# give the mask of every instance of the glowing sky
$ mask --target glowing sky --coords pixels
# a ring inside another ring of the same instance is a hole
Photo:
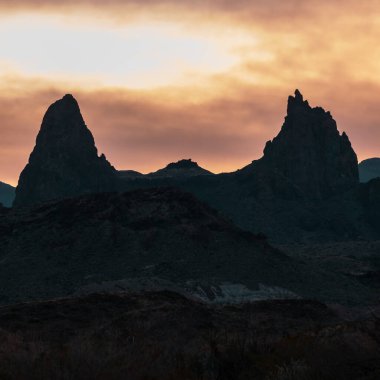
[[[50,103],[71,92],[79,101],[84,118],[94,135],[99,150],[119,169],[132,169],[149,172],[178,159],[191,157],[204,167],[216,172],[234,170],[260,157],[265,141],[274,137],[283,123],[288,95],[299,87],[312,105],[320,105],[331,111],[341,131],[346,130],[360,159],[380,155],[380,0],[355,1],[351,0],[310,1],[287,0],[209,0],[115,0],[106,2],[98,0],[64,0],[59,2],[43,0],[0,0],[0,180],[15,185],[33,147],[43,114]]]

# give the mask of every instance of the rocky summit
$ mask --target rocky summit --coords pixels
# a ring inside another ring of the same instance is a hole
[[[106,159],[104,155],[98,156],[93,136],[85,124],[77,102],[72,95],[67,95],[50,106],[43,119],[42,125],[37,137],[35,148],[31,154],[28,163],[20,176],[14,203],[15,207],[53,199],[69,197],[75,195],[105,191],[115,187],[114,181],[116,177],[115,170]]]
[[[340,135],[335,121],[329,112],[320,107],[312,108],[302,95],[299,90],[295,90],[295,95],[288,98],[287,115],[280,132],[272,141],[268,141],[265,147],[263,157],[259,160],[255,161],[243,171],[253,172],[256,177],[257,187],[267,194],[269,190],[275,196],[296,196],[308,199],[322,199],[342,193],[356,186],[359,181],[357,156],[352,148],[348,137],[344,132]]]

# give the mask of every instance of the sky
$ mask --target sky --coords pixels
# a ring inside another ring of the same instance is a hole
[[[60,0],[0,0],[0,181],[15,185],[33,147],[44,114],[49,105],[67,93],[72,93],[79,102],[86,123],[94,135],[97,147],[117,169],[132,169],[147,173],[183,158],[191,158],[215,173],[235,170],[261,157],[265,142],[279,133],[286,111],[287,97],[298,87],[312,106],[321,106],[332,113],[341,132],[346,131],[360,160],[380,155],[380,14],[380,0],[286,0]]]

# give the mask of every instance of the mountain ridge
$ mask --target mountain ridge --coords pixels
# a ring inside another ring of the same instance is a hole
[[[113,191],[125,191],[155,187],[173,186],[191,193],[221,212],[241,228],[267,235],[271,241],[279,242],[294,241],[330,241],[380,238],[377,226],[378,214],[377,199],[372,193],[377,190],[376,183],[364,187],[359,183],[357,157],[346,134],[338,131],[336,123],[331,114],[320,107],[312,108],[297,89],[294,95],[288,98],[287,114],[278,135],[265,146],[262,158],[233,173],[210,174],[191,160],[182,160],[156,172],[146,175],[133,171],[116,171],[103,156],[98,157],[93,137],[84,122],[77,103],[73,97],[68,95],[51,106],[44,118],[37,142],[29,163],[21,175],[16,194],[15,206],[91,193]],[[66,130],[68,136],[56,134],[57,125]],[[40,144],[45,135],[53,140],[51,144]],[[77,133],[83,151],[76,152]],[[67,152],[74,152],[75,159],[68,157]]]

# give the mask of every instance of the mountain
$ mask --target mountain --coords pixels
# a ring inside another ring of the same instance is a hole
[[[0,204],[7,207],[11,207],[15,196],[15,188],[10,185],[6,184],[7,183],[0,182]]]
[[[370,181],[370,180],[375,178],[380,177],[380,158],[371,158],[360,162],[359,166],[360,182],[364,183]]]
[[[183,178],[161,178],[151,179],[141,178],[134,181],[124,181],[123,190],[157,186],[176,186],[192,193],[233,220],[238,226],[256,233],[263,233],[274,243],[289,243],[293,242],[306,243],[367,239],[378,239],[380,235],[376,220],[380,220],[376,198],[373,194],[374,185],[367,189],[359,184],[357,158],[347,135],[338,131],[336,124],[330,113],[319,107],[312,108],[297,89],[294,96],[288,98],[287,115],[278,135],[266,144],[263,157],[233,173]]]
[[[319,107],[312,108],[297,89],[295,95],[288,98],[287,115],[280,132],[272,141],[268,141],[265,147],[263,157],[240,171],[239,175],[252,176],[256,192],[259,197],[301,197],[305,199],[322,199],[341,194],[355,187],[358,183],[358,164],[356,155],[347,136],[344,132],[340,135],[335,122],[330,113]]]
[[[211,292],[210,297],[215,298],[220,292],[220,297],[235,293],[239,299],[248,294],[248,299],[310,297],[324,300],[357,303],[367,302],[374,296],[371,290],[358,282],[341,275],[327,272],[290,258],[268,244],[263,237],[239,229],[208,206],[191,195],[175,189],[145,189],[127,193],[100,193],[27,207],[0,210],[0,302],[5,303],[28,300],[53,298],[73,294],[83,288],[109,282],[157,278],[183,289],[194,289],[189,293]]]
[[[359,183],[357,158],[347,135],[338,131],[336,124],[330,113],[319,107],[312,108],[297,89],[294,96],[288,98],[287,115],[278,135],[266,144],[262,158],[233,173],[214,175],[190,160],[181,160],[153,173],[146,175],[133,171],[116,171],[103,156],[98,157],[93,137],[85,125],[77,103],[69,94],[51,106],[44,118],[35,149],[32,153],[28,164],[21,175],[16,194],[15,206],[31,204],[51,199],[59,199],[87,193],[110,191],[126,191],[156,187],[175,187],[189,192],[218,210],[240,227],[257,234],[264,234],[273,242],[279,243],[296,242],[316,242],[367,239],[380,239],[378,223],[380,216],[376,195],[376,183],[367,187]]]
[[[98,156],[93,136],[85,124],[77,102],[72,95],[67,95],[51,105],[45,115],[36,140],[36,144],[27,164],[21,174],[16,191],[14,206],[27,205],[47,200],[68,197],[74,195],[104,191],[115,188],[116,172],[106,159],[104,155]]]
[[[168,164],[165,168],[159,170],[148,175],[150,177],[190,177],[202,175],[214,175],[209,171],[202,168],[195,162],[190,159],[184,159],[177,162]]]

